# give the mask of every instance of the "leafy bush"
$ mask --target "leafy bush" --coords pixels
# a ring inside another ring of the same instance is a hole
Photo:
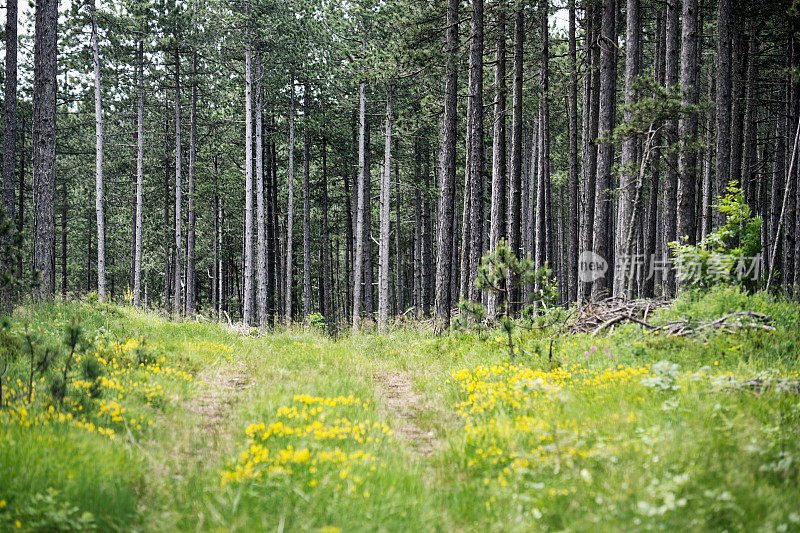
[[[673,253],[679,277],[687,288],[707,288],[720,283],[735,284],[748,288],[754,288],[758,285],[763,265],[761,261],[761,217],[754,214],[746,202],[741,189],[736,182],[729,182],[726,194],[715,207],[725,216],[725,224],[718,230],[709,234],[696,245],[679,242],[668,243]]]

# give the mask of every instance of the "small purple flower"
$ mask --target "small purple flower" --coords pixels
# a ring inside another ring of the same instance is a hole
[[[592,347],[590,348],[592,352],[593,350],[593,352],[597,350],[597,347],[595,346],[590,346]]]

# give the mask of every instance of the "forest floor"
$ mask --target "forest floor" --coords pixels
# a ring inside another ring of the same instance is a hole
[[[0,426],[0,530],[261,531],[485,531],[575,530],[580,531],[672,530],[800,531],[800,398],[797,393],[800,365],[800,315],[792,303],[721,288],[709,294],[686,297],[646,318],[652,326],[684,320],[706,323],[736,311],[769,314],[774,330],[745,327],[677,337],[630,322],[594,335],[538,330],[517,334],[520,356],[511,362],[500,331],[456,332],[439,336],[413,323],[383,336],[371,333],[334,340],[312,327],[250,335],[210,323],[177,323],[123,306],[75,303],[18,309],[9,329],[0,330],[0,351],[12,363],[4,384]],[[84,330],[64,404],[53,400],[51,388],[63,365],[64,329],[76,315]],[[31,358],[24,336],[28,328],[37,363],[46,349],[61,346],[61,355],[43,373],[35,367],[33,400],[26,400]]]

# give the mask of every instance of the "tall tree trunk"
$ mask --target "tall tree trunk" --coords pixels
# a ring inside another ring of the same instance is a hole
[[[666,255],[667,244],[675,241],[677,237],[677,167],[678,159],[676,151],[672,150],[667,153],[664,179],[663,218],[663,249]],[[665,21],[666,28],[665,55],[665,85],[670,91],[679,82],[680,32],[678,0],[667,0],[665,8],[666,12]],[[666,120],[665,129],[666,144],[673,147],[678,142],[677,133],[677,119]],[[665,294],[669,296],[675,293],[676,274],[674,269],[670,268],[665,274],[663,281],[663,287]]]
[[[137,163],[135,206],[135,216],[134,229],[135,233],[134,244],[134,264],[133,268],[134,274],[134,306],[139,307],[141,303],[141,276],[142,254],[142,225],[143,203],[144,155],[144,83],[143,79],[144,63],[143,41],[141,38],[138,43],[137,66]]]
[[[221,267],[220,210],[219,188],[218,159],[215,153],[212,159],[212,181],[213,193],[212,206],[214,211],[212,260],[213,264],[212,269],[213,273],[212,280],[212,309],[215,314],[221,323],[221,310],[220,306],[221,298]]]
[[[303,248],[304,252],[303,273],[303,313],[304,317],[308,317],[311,313],[311,294],[312,290],[311,279],[311,256],[310,211],[310,127],[309,120],[310,106],[309,102],[310,88],[306,83],[304,93],[304,137],[303,160]]]
[[[323,134],[321,147],[322,155],[322,178],[321,182],[322,204],[322,256],[323,290],[324,297],[323,302],[323,306],[326,329],[329,335],[336,336],[336,326],[337,322],[336,315],[336,303],[333,291],[331,262],[330,237],[328,213],[329,205],[327,185],[327,139]]]
[[[293,230],[294,208],[294,137],[295,91],[294,78],[292,75],[290,86],[289,131],[287,187],[288,191],[286,236],[285,261],[285,268],[284,272],[285,280],[285,286],[284,293],[285,301],[284,306],[285,320],[287,325],[291,323],[292,319],[292,291],[293,269]]]
[[[471,130],[470,142],[471,142],[469,167],[470,183],[470,233],[467,298],[474,302],[480,301],[480,293],[474,284],[482,253],[483,225],[483,202],[482,179],[484,149],[483,106],[483,81],[484,19],[483,0],[472,0],[472,11],[470,53],[469,97],[472,101],[471,110],[472,116],[468,126]]]
[[[245,56],[245,187],[244,236],[244,257],[243,262],[244,266],[243,295],[243,320],[246,325],[255,325],[255,320],[253,296],[254,280],[253,246],[253,129],[252,80],[252,46],[248,28]]]
[[[617,214],[616,257],[624,268],[617,268],[614,273],[614,295],[626,295],[625,290],[635,273],[632,269],[633,263],[628,260],[633,251],[629,247],[627,228],[632,224],[634,211],[639,207],[633,204],[638,192],[637,183],[638,169],[637,164],[639,140],[638,135],[631,135],[622,142],[618,208]],[[639,74],[639,56],[641,52],[640,0],[627,0],[626,19],[626,43],[624,100],[625,108],[623,120],[629,124],[634,118],[633,107],[638,99],[635,85]]]
[[[94,75],[94,102],[95,112],[96,170],[95,174],[96,182],[95,208],[97,233],[97,253],[98,283],[97,288],[99,300],[103,302],[106,297],[105,244],[104,188],[103,175],[103,125],[101,91],[100,66],[95,2],[90,3],[92,31],[91,29],[92,52]]]
[[[164,247],[164,312],[169,315],[171,302],[171,294],[170,290],[171,284],[171,247],[174,241],[173,229],[170,212],[171,201],[170,182],[170,174],[169,157],[170,153],[169,144],[169,116],[168,112],[169,108],[167,92],[165,90],[164,115],[164,158],[163,162],[164,174],[164,181],[163,185],[164,197],[163,213],[164,217],[163,237]]]
[[[539,268],[546,265],[552,258],[551,250],[552,242],[550,228],[553,220],[549,215],[548,210],[550,191],[549,130],[549,34],[548,11],[549,0],[541,0],[540,5],[541,61],[539,85],[540,89],[538,117],[538,132],[537,136],[538,148],[538,158],[534,160],[537,166],[536,177],[536,207],[535,230],[535,266]],[[550,267],[554,266],[551,261]]]
[[[422,210],[422,192],[421,159],[420,140],[415,137],[413,148],[414,170],[414,217],[413,250],[413,300],[412,304],[417,318],[422,317],[422,310],[423,306],[422,301],[423,292],[422,283],[422,260],[423,246],[422,241],[424,233],[424,222]]]
[[[353,302],[352,325],[353,333],[357,333],[360,327],[361,317],[361,306],[363,295],[363,289],[362,284],[364,277],[364,238],[365,200],[364,193],[367,177],[367,161],[366,104],[366,84],[362,81],[359,86],[359,109],[358,120],[359,124],[358,157],[358,173],[357,196],[354,263],[353,272]],[[362,51],[365,45],[362,41]]]
[[[2,196],[0,203],[2,214],[9,222],[9,233],[6,238],[9,244],[13,237],[15,204],[16,140],[17,114],[17,0],[7,0],[6,5],[5,46],[6,44],[5,59],[4,118],[2,185]],[[2,288],[0,292],[0,314],[9,313],[13,307],[12,295],[9,288]],[[0,262],[0,267],[5,272],[10,273],[14,267],[11,263],[11,257],[4,257]]]
[[[597,165],[597,149],[596,142],[598,130],[599,107],[598,102],[600,82],[599,63],[600,57],[599,30],[602,13],[600,6],[594,3],[588,3],[585,10],[585,53],[588,65],[583,87],[582,146],[583,158],[581,195],[582,203],[580,237],[579,248],[582,254],[593,249],[593,227],[595,216]],[[590,296],[591,284],[579,276],[576,299],[581,303]],[[585,265],[578,264],[579,273],[584,273]],[[579,258],[579,262],[584,263],[583,259]]]
[[[751,22],[748,34],[747,73],[746,77],[743,146],[741,177],[744,194],[748,203],[754,210],[758,210],[758,200],[754,164],[757,148],[757,123],[756,119],[757,105],[755,101],[758,89],[758,44],[759,38],[758,31],[755,27],[755,23]]]
[[[610,135],[615,125],[616,101],[616,59],[617,55],[616,0],[603,0],[601,34],[600,86],[598,98],[599,108],[598,130],[601,137]],[[612,185],[612,171],[614,156],[614,144],[600,141],[598,147],[598,152],[594,226],[593,233],[593,252],[608,261],[610,270],[613,264],[608,244],[612,222],[611,217],[613,196],[611,191]],[[592,298],[598,298],[607,292],[610,287],[609,274],[595,281],[592,286]]]
[[[44,300],[52,297],[54,288],[54,215],[56,139],[57,36],[58,0],[38,0],[36,5],[35,20],[33,102],[33,142],[34,242],[33,267],[39,273],[39,283],[34,292],[36,300]]]
[[[175,243],[173,273],[173,300],[172,313],[175,318],[180,316],[182,304],[181,292],[182,256],[182,225],[181,221],[182,211],[182,204],[181,161],[182,157],[181,126],[180,66],[180,57],[177,42],[174,50],[175,70],[175,186],[175,205],[174,238]]]
[[[265,219],[266,213],[264,183],[264,156],[262,88],[262,64],[260,51],[258,52],[256,62],[255,137],[256,163],[255,178],[256,182],[257,226],[256,230],[257,238],[256,266],[257,278],[257,322],[259,327],[265,327],[267,320],[267,280]]]
[[[423,168],[425,192],[423,199],[423,209],[424,231],[422,243],[422,288],[423,294],[422,299],[423,311],[423,315],[427,317],[430,313],[430,307],[434,303],[435,283],[433,274],[435,271],[433,256],[434,223],[431,211],[431,200],[430,196],[431,186],[431,178],[430,149],[429,142],[426,137],[423,141],[424,145]]]
[[[696,230],[695,225],[696,178],[697,156],[695,147],[698,125],[697,113],[691,112],[680,117],[678,128],[678,134],[680,145],[678,165],[677,218],[677,238],[681,242],[695,243]],[[696,83],[698,36],[698,0],[683,0],[683,20],[680,77],[680,85],[683,103],[686,107],[696,105],[698,101],[698,90]]]
[[[510,183],[507,200],[507,227],[508,243],[511,250],[516,256],[521,256],[522,235],[521,231],[522,207],[521,203],[523,164],[523,149],[524,145],[522,101],[525,24],[522,6],[518,5],[515,10],[514,29],[514,48],[513,71],[511,147]],[[510,274],[506,280],[510,291],[511,312],[516,310],[520,295],[516,280]]]
[[[707,146],[704,150],[703,186],[701,207],[702,211],[701,222],[702,220],[701,238],[705,238],[712,230],[712,209],[714,188],[713,173],[715,149],[713,146]],[[713,101],[715,76],[714,75],[714,62],[711,58],[707,74],[707,81],[706,96],[709,101]],[[715,113],[713,108],[709,108],[706,113],[706,135],[710,137],[713,131],[715,123]]]
[[[400,153],[396,136],[393,141],[395,145],[394,152],[394,168],[395,190],[397,191],[395,205],[395,278],[396,296],[395,300],[398,314],[402,314],[406,309],[404,289],[404,268],[402,242],[401,215],[401,202],[399,172],[399,165]]]
[[[382,332],[386,331],[389,312],[389,267],[390,245],[390,200],[392,151],[392,104],[391,83],[387,83],[386,90],[385,137],[384,162],[380,185],[379,226],[379,258],[378,281],[378,329]]]
[[[716,101],[716,169],[712,196],[715,198],[723,195],[730,176],[731,116],[731,22],[732,0],[717,0],[717,62]],[[718,228],[724,222],[722,213],[716,210],[713,214],[713,227]]]
[[[566,302],[574,302],[577,298],[577,277],[579,242],[579,229],[578,178],[579,170],[578,147],[578,124],[577,89],[578,85],[577,66],[576,23],[576,15],[575,0],[568,0],[568,42],[569,64],[568,113],[569,160],[568,209],[568,227],[566,265],[567,271]]]
[[[370,171],[371,167],[370,130],[370,125],[368,121],[365,123],[366,143],[364,192],[364,224],[363,229],[364,233],[363,237],[364,247],[364,309],[366,314],[370,319],[374,318],[375,307],[373,282],[374,278],[373,257],[372,214],[371,176]]]
[[[196,224],[195,208],[196,140],[197,118],[197,53],[195,49],[192,55],[192,77],[190,111],[189,152],[189,162],[187,190],[187,232],[186,243],[187,249],[185,283],[185,312],[187,316],[194,314],[197,299],[195,259],[195,246]]]
[[[451,274],[453,246],[453,208],[455,191],[457,107],[457,88],[458,66],[457,62],[458,42],[458,0],[447,0],[446,19],[446,41],[447,53],[445,79],[444,113],[440,162],[440,199],[438,209],[438,221],[436,277],[436,313],[439,329],[449,326],[451,307]]]
[[[61,183],[62,206],[61,207],[61,278],[60,282],[61,296],[63,300],[66,300],[68,282],[67,277],[67,212],[69,208],[69,205],[67,193],[67,180],[65,177]]]
[[[740,16],[735,16],[733,24],[737,30],[732,35],[732,77],[731,100],[731,126],[730,149],[730,181],[735,181],[741,185],[742,144],[743,138],[743,110],[742,103],[744,99],[744,88],[746,69],[748,63],[747,54],[746,32]]]
[[[492,160],[492,175],[490,221],[490,237],[489,250],[493,251],[497,249],[501,239],[506,238],[507,232],[505,221],[506,217],[506,199],[507,189],[506,176],[507,172],[506,129],[506,71],[505,44],[506,40],[505,29],[506,5],[504,0],[499,0],[497,8],[496,48],[495,55],[495,76],[494,80],[495,88]],[[493,291],[489,293],[487,314],[490,319],[494,319],[498,312],[499,295]]]

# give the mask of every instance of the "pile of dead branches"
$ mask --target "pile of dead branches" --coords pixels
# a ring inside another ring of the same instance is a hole
[[[574,333],[588,333],[594,335],[608,329],[613,330],[614,326],[625,321],[649,325],[648,320],[655,311],[666,308],[671,304],[669,300],[644,299],[638,300],[626,300],[615,298],[612,298],[589,304],[578,309],[575,315],[570,322],[569,329]]]
[[[732,333],[744,329],[758,329],[773,332],[775,328],[771,325],[773,318],[766,314],[754,312],[733,312],[709,321],[700,321],[687,316],[660,324],[653,324],[648,319],[654,311],[668,307],[671,303],[666,300],[629,300],[609,299],[580,308],[571,321],[570,328],[572,332],[596,335],[604,331],[612,332],[616,325],[628,322],[637,324],[643,328],[664,336],[675,337],[697,336],[706,338],[710,332],[721,332]]]

